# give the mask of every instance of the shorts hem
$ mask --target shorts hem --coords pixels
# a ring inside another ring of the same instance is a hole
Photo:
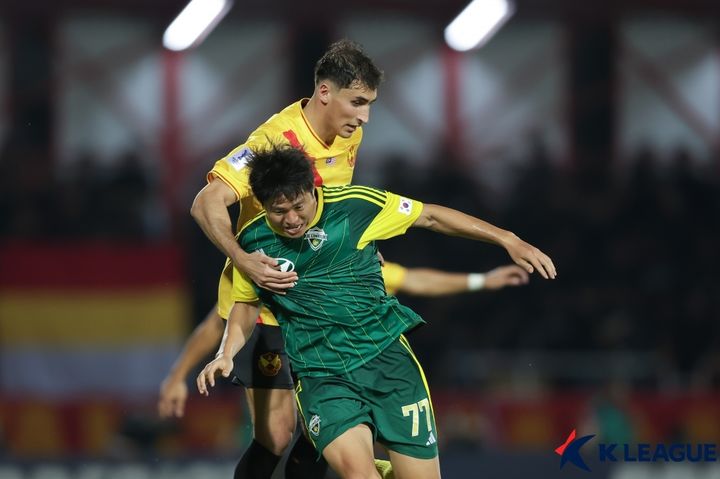
[[[411,457],[417,459],[433,459],[439,456],[439,452],[437,447],[434,448],[434,452],[431,453],[429,450],[427,454],[417,454],[417,447],[399,447],[395,446],[391,447],[386,444],[381,442],[381,444],[391,451]],[[412,451],[408,450],[412,448]]]
[[[274,384],[264,384],[262,385],[248,384],[240,379],[236,376],[234,376],[231,381],[234,386],[243,387],[247,389],[273,389],[292,390],[296,387],[294,383]]]

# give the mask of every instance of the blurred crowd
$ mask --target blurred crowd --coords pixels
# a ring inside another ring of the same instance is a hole
[[[669,161],[658,158],[647,148],[621,164],[606,159],[579,161],[558,169],[541,147],[537,148],[522,171],[516,171],[514,184],[500,202],[489,186],[472,183],[462,162],[436,161],[434,169],[417,182],[412,175],[392,178],[388,187],[430,202],[445,204],[476,215],[511,230],[550,255],[558,268],[558,280],[548,283],[536,276],[529,288],[502,291],[492,295],[470,296],[444,301],[422,301],[418,307],[432,320],[444,319],[424,337],[429,355],[441,354],[440,343],[467,350],[480,349],[560,351],[645,352],[655,354],[654,371],[643,380],[653,382],[647,386],[687,385],[712,386],[719,371],[720,283],[715,279],[720,260],[717,246],[720,242],[720,188],[717,163],[700,163],[683,150],[677,150]],[[406,262],[459,270],[490,268],[509,259],[499,248],[484,248],[470,242],[429,235],[414,235],[412,249],[396,241],[383,247],[387,257],[407,257]],[[441,364],[446,371],[450,365],[438,359],[425,364]],[[448,375],[440,371],[434,371],[437,381]]]
[[[444,204],[478,216],[513,231],[550,255],[558,268],[558,280],[549,283],[535,276],[529,286],[492,293],[430,300],[406,298],[431,323],[417,331],[415,345],[435,382],[443,383],[449,350],[633,351],[654,353],[659,359],[655,376],[687,385],[713,386],[720,377],[720,283],[716,279],[719,255],[720,182],[717,163],[697,161],[681,148],[662,162],[649,148],[622,162],[592,159],[558,167],[540,146],[513,176],[514,182],[502,196],[489,185],[472,181],[468,165],[444,152],[425,171],[409,165],[409,159],[396,156],[387,159],[383,187],[423,201]],[[102,163],[91,155],[80,156],[67,171],[53,171],[33,150],[6,152],[0,164],[0,233],[3,238],[32,239],[138,241],[169,239],[168,212],[163,210],[157,172],[147,167],[138,154],[130,152],[115,161]],[[510,261],[501,249],[415,230],[405,237],[386,241],[380,248],[386,258],[410,266],[426,266],[458,271],[483,271]],[[197,321],[212,306],[221,258],[181,207],[181,239],[187,246],[192,286],[195,292]]]
[[[134,241],[151,239],[167,233],[167,216],[161,203],[157,173],[146,166],[137,151],[127,151],[115,158],[103,159],[91,153],[82,153],[65,167],[56,168],[49,164],[42,150],[31,147],[10,147],[2,156],[0,163],[0,234],[4,237],[31,239]]]

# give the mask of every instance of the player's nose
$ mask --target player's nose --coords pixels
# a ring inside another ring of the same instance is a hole
[[[359,110],[357,118],[359,125],[362,125],[369,122],[369,106],[364,106]]]

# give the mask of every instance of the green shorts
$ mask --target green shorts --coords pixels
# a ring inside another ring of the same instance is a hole
[[[321,377],[303,377],[298,382],[296,390],[296,400],[309,437],[320,454],[328,444],[352,427],[362,424],[370,426],[376,440],[391,450],[414,458],[429,459],[437,456],[437,433],[430,395],[422,369],[405,338],[401,336],[377,357],[366,364],[344,375]]]

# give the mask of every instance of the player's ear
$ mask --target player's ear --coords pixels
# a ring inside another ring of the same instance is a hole
[[[331,98],[332,92],[332,86],[328,80],[321,80],[318,84],[316,88],[317,95],[319,100],[324,104],[328,104]]]

